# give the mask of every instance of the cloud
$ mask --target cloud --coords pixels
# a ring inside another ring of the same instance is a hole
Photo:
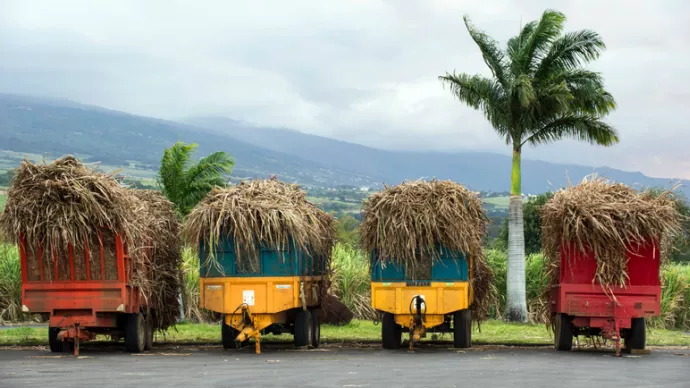
[[[525,157],[639,170],[652,175],[690,178],[687,155],[690,92],[685,86],[690,76],[690,6],[682,1],[606,1],[478,1],[371,0],[315,1],[133,1],[101,2],[69,0],[60,1],[5,1],[0,27],[0,89],[5,92],[17,92],[65,98],[139,114],[173,119],[196,115],[222,115],[262,125],[286,127],[387,149],[444,150],[474,149],[507,152],[505,144],[495,136],[481,114],[457,103],[435,78],[447,71],[489,74],[481,56],[462,25],[462,16],[469,13],[474,23],[502,42],[515,34],[523,23],[538,17],[545,8],[555,7],[568,15],[567,30],[587,28],[601,32],[609,49],[592,67],[603,74],[620,107],[608,120],[620,130],[622,143],[608,150],[569,142],[528,150]]]

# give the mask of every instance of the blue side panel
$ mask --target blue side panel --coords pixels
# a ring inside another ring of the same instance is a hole
[[[238,273],[235,250],[231,239],[222,239],[215,250],[215,259],[217,265],[210,260],[208,249],[202,240],[199,245],[200,267],[200,277],[237,277],[278,276],[304,276],[321,274],[325,273],[325,257],[316,258],[300,250],[292,249],[281,251],[262,248],[260,252],[260,268],[258,272],[248,273]]]
[[[468,267],[467,262],[463,257],[458,258],[444,258],[440,261],[435,263],[432,267],[432,280],[436,281],[457,280],[461,280],[468,281]]]
[[[440,259],[434,262],[432,266],[432,279],[417,279],[417,280],[440,281],[467,281],[469,277],[468,265],[467,261],[462,253],[442,250]],[[407,280],[405,265],[403,264],[386,263],[385,268],[372,254],[371,261],[371,277],[372,281],[403,281]]]
[[[371,257],[371,277],[372,281],[405,281],[405,270],[404,265],[400,265],[392,263],[386,263],[385,267],[373,254]]]
[[[294,253],[290,251],[280,251],[261,249],[261,275],[266,276],[276,276],[297,275],[297,273]]]

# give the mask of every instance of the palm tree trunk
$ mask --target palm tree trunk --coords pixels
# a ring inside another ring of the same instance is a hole
[[[517,322],[526,322],[528,318],[526,303],[524,228],[523,210],[521,184],[521,152],[520,148],[514,148],[511,181],[511,193],[509,207],[509,230],[508,253],[507,284],[507,307],[506,316],[508,321]]]

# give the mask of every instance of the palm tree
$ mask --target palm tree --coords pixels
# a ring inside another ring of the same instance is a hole
[[[524,146],[536,146],[567,138],[575,139],[597,145],[609,146],[619,142],[616,130],[601,120],[616,107],[613,96],[605,90],[602,75],[586,69],[582,66],[598,58],[605,46],[600,36],[595,31],[585,30],[563,33],[565,14],[547,9],[538,21],[527,23],[516,36],[510,39],[505,50],[501,49],[497,42],[471,24],[467,15],[464,20],[468,32],[480,50],[493,76],[447,73],[439,78],[460,101],[483,113],[501,139],[511,146],[513,151],[509,216],[509,230],[507,296],[507,316],[510,321],[527,321],[525,287],[524,240],[521,189],[521,157]]]
[[[169,200],[175,204],[177,214],[181,217],[186,216],[198,202],[202,200],[214,186],[225,186],[225,181],[222,175],[231,173],[234,162],[231,156],[225,152],[219,151],[202,158],[197,163],[191,162],[191,157],[197,145],[177,141],[172,147],[165,149],[160,168],[159,181],[163,193]],[[184,301],[188,300],[187,295],[182,295],[186,288],[182,287],[178,296],[180,305],[180,320],[185,320]],[[184,284],[184,274],[180,272],[180,284]]]
[[[226,182],[223,175],[231,173],[234,163],[232,157],[227,153],[219,151],[202,158],[197,163],[191,162],[191,157],[197,145],[178,142],[165,150],[161,163],[159,178],[163,193],[169,200],[175,204],[179,216],[186,216],[198,202],[206,196],[214,186],[224,186]]]

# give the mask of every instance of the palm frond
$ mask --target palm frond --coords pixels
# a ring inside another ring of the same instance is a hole
[[[484,61],[491,70],[493,75],[503,87],[506,91],[510,83],[508,70],[508,65],[505,59],[505,55],[499,47],[498,42],[493,39],[483,32],[477,29],[471,22],[468,16],[464,16],[464,21],[467,29],[470,35],[477,45],[482,53]]]
[[[526,109],[522,116],[522,122],[524,126],[529,128],[538,127],[544,117],[549,117],[560,114],[563,112],[567,112],[571,109],[574,98],[570,89],[565,81],[559,83],[551,84],[544,87],[536,88],[536,102]]]
[[[517,65],[520,61],[519,57],[521,49],[528,40],[537,25],[538,21],[530,21],[523,27],[518,35],[508,40],[507,49],[506,51],[511,61],[511,69],[514,76],[519,74],[519,70]]]
[[[526,41],[524,41],[514,60],[513,66],[518,70],[520,74],[531,74],[534,64],[538,62],[541,56],[546,54],[553,43],[561,35],[566,18],[564,14],[553,10],[546,10],[539,21],[528,36]]]
[[[600,35],[594,31],[588,30],[583,30],[574,32],[567,33],[553,42],[548,52],[541,61],[535,73],[535,79],[541,79],[548,78],[549,75],[561,70],[575,69],[598,58],[600,54],[606,47]]]
[[[506,135],[506,129],[508,125],[508,114],[507,99],[503,88],[497,81],[489,79],[479,75],[457,74],[446,73],[445,77],[440,75],[439,80],[443,83],[444,87],[447,85],[456,98],[473,108],[477,110],[481,110],[502,138]]]
[[[536,93],[532,85],[530,77],[526,74],[522,74],[517,78],[512,90],[515,100],[519,103],[522,108],[527,108],[536,101]]]
[[[159,177],[162,189],[164,195],[174,203],[177,203],[182,196],[182,190],[185,180],[185,170],[189,163],[192,154],[197,145],[195,144],[188,144],[180,142],[176,142],[172,147],[166,149],[164,153],[159,171]]]
[[[617,132],[614,128],[602,121],[600,117],[594,115],[580,114],[569,114],[558,118],[548,121],[538,130],[533,132],[522,144],[538,145],[548,143],[567,138],[583,141],[596,145],[609,146],[618,143],[619,140]]]
[[[189,183],[198,181],[202,181],[210,178],[214,178],[222,175],[231,173],[234,162],[231,156],[224,152],[218,151],[207,156],[199,160],[197,164],[190,167],[186,174],[185,179]]]

